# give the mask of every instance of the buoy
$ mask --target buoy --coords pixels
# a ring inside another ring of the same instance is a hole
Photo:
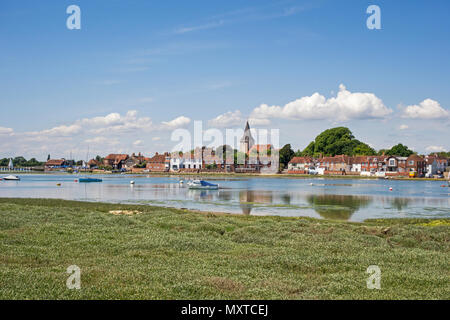
[[[136,183],[134,181],[130,181],[130,184],[133,185]]]
[[[77,178],[76,180],[75,178],[74,182],[78,182]]]
[[[393,188],[391,187],[390,186],[389,191],[393,191]]]
[[[57,186],[61,186],[61,183],[58,183]]]

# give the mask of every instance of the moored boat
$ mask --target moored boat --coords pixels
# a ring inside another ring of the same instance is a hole
[[[84,178],[80,178],[79,177],[78,182],[83,183],[100,182],[102,182],[102,179],[98,178],[82,177]]]
[[[2,178],[4,179],[2,180],[9,181],[18,181],[21,179],[18,176],[10,175]]]
[[[219,185],[218,184],[214,184],[201,180],[194,180],[189,182],[188,181],[188,185],[189,189],[208,190],[215,190],[219,189]]]

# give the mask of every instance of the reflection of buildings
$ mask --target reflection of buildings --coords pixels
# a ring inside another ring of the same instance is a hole
[[[253,207],[254,204],[262,203],[263,204],[271,204],[273,201],[273,192],[271,191],[259,191],[247,190],[243,190],[239,192],[239,198],[240,206],[244,214],[249,215]]]
[[[349,220],[354,213],[355,212],[362,207],[368,206],[372,200],[370,197],[366,196],[340,195],[311,195],[307,197],[307,201],[312,205],[314,210],[322,217],[326,219],[339,220]]]

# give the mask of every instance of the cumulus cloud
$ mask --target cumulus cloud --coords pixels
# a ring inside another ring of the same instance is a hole
[[[430,146],[426,148],[426,151],[431,152],[446,152],[447,150],[442,146]]]
[[[212,127],[225,127],[240,126],[244,120],[242,116],[242,114],[239,110],[233,111],[235,112],[230,111],[220,115],[215,118],[208,121],[208,124]]]
[[[251,118],[260,119],[280,118],[285,119],[326,119],[340,121],[344,121],[354,119],[368,119],[383,118],[392,113],[393,111],[384,105],[381,99],[376,96],[372,93],[353,93],[347,90],[345,86],[341,83],[337,96],[328,99],[319,93],[315,93],[310,96],[306,96],[290,102],[283,106],[271,106],[263,104],[253,110]]]
[[[450,113],[446,110],[440,106],[439,102],[431,99],[426,99],[417,105],[411,105],[406,107],[403,111],[403,117],[407,118],[418,119],[437,119],[448,118],[450,117]]]
[[[405,130],[409,128],[409,126],[405,124],[403,124],[399,126],[399,130]]]
[[[138,146],[142,146],[143,145],[143,141],[141,140],[137,140],[133,142],[133,145],[137,147]]]
[[[187,117],[183,116],[181,116],[167,122],[162,122],[161,129],[166,129],[170,130],[186,126],[187,125],[191,122],[191,119]]]

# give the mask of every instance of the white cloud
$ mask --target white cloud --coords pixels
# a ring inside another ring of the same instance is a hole
[[[191,121],[191,119],[187,117],[183,116],[181,116],[167,122],[162,122],[161,129],[166,129],[170,130],[174,129],[188,125]]]
[[[399,130],[405,130],[409,128],[409,126],[405,124],[403,124],[399,126]]]
[[[51,137],[65,137],[77,134],[82,130],[82,128],[79,124],[75,123],[76,124],[67,125],[63,125],[51,128],[52,129],[47,129],[40,131],[36,131],[28,132],[24,133],[29,136],[37,136],[42,137],[46,136]]]
[[[446,152],[447,150],[442,146],[430,146],[426,148],[426,151],[431,152]]]
[[[386,107],[380,98],[376,97],[373,93],[353,93],[347,90],[343,84],[340,84],[337,96],[327,99],[318,93],[303,97],[288,103],[284,106],[271,106],[263,104],[253,110],[252,117],[256,119],[268,119],[272,118],[295,119],[326,119],[338,121],[344,121],[352,119],[368,119],[383,118],[392,113],[392,110]]]
[[[242,114],[239,110],[233,111],[235,112],[230,111],[220,115],[215,118],[208,121],[209,126],[214,127],[229,127],[240,126],[244,120],[242,116]]]
[[[439,102],[431,99],[426,99],[418,105],[411,105],[406,107],[403,112],[403,117],[417,119],[417,118],[424,119],[435,119],[446,118],[450,117],[450,113],[446,110],[440,106]]]
[[[86,139],[85,142],[90,145],[118,145],[119,143],[120,142],[116,139],[112,139],[107,137],[101,136],[97,136],[99,137],[89,138],[91,139]]]
[[[0,135],[12,135],[14,131],[13,130],[12,128],[0,127]]]
[[[268,119],[250,118],[249,117],[248,121],[251,126],[263,126],[268,125],[272,122]]]
[[[143,141],[141,140],[137,140],[133,142],[133,145],[137,147],[140,146],[144,145],[143,144]]]
[[[152,141],[158,141],[162,138],[158,137],[154,137],[153,136]]]

